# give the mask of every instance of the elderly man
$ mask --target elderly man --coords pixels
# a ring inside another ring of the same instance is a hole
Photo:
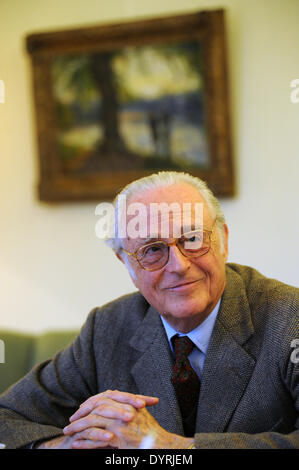
[[[294,342],[298,337],[298,289],[267,278],[251,268],[227,263],[228,245],[228,231],[218,201],[202,181],[184,173],[162,172],[131,183],[121,193],[128,203],[145,209],[137,231],[127,229],[125,238],[117,237],[109,241],[120,260],[126,264],[138,292],[125,296],[91,312],[77,339],[51,361],[40,364],[0,398],[0,439],[10,447],[67,448],[139,448],[145,441],[155,448],[299,448],[299,383],[298,362]],[[163,203],[175,210],[162,212],[155,227],[151,226],[152,204]],[[203,207],[202,218],[195,218],[196,207]],[[126,223],[132,228],[132,212]],[[119,196],[114,205],[119,212]],[[169,229],[167,234],[162,231],[162,225]],[[181,217],[186,209],[190,217]]]

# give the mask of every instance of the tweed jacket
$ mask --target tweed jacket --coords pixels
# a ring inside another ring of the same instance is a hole
[[[299,337],[298,319],[299,303],[299,290],[263,276],[254,269],[236,264],[226,264],[227,282],[208,348],[203,371],[197,413],[195,443],[197,448],[299,448],[299,360],[292,341]],[[148,304],[140,293],[133,293],[94,310],[90,313],[80,333],[73,343],[50,360],[38,365],[21,380],[0,397],[0,441],[6,443],[8,448],[20,448],[40,439],[50,438],[60,435],[69,418],[87,397],[109,389],[113,389],[159,397],[159,403],[148,409],[161,425],[170,432],[183,435],[182,421],[174,390],[170,380],[173,364],[173,359],[159,313]]]

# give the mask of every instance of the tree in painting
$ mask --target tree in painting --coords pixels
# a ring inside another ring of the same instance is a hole
[[[111,52],[100,52],[96,54],[65,56],[56,58],[53,64],[53,91],[56,103],[57,127],[57,139],[65,170],[82,172],[118,169],[147,168],[153,169],[166,168],[175,169],[199,167],[207,164],[206,142],[204,128],[204,111],[202,99],[202,79],[200,47],[197,41],[192,42],[151,46],[134,46]]]

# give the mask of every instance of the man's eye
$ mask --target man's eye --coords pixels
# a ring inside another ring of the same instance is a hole
[[[197,251],[201,249],[203,245],[203,238],[202,233],[195,233],[193,234],[189,233],[191,234],[186,234],[183,238],[182,242],[179,244],[187,251],[193,251],[193,252]]]
[[[154,246],[147,247],[145,251],[146,254],[149,254],[158,252],[162,250],[162,246],[158,245],[154,245]]]
[[[184,237],[184,241],[191,242],[198,242],[202,240],[202,238],[199,234],[195,234],[191,236],[186,236]]]
[[[158,246],[150,246],[146,249],[146,253],[155,253],[155,252],[160,250],[161,248]]]
[[[142,256],[153,256],[162,252],[163,248],[163,245],[154,245],[146,247],[142,250]]]

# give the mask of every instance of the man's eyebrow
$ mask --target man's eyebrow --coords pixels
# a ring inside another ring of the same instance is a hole
[[[169,237],[148,237],[146,238],[136,238],[136,247],[138,247],[138,248],[147,244],[153,243],[157,242],[162,241]],[[180,233],[180,237],[191,232],[200,231],[202,230],[202,227],[199,227],[194,224],[190,227],[190,226],[182,227]],[[171,238],[178,238],[176,237],[170,237]]]
[[[161,238],[153,237],[147,237],[149,238],[141,239],[137,239],[137,244],[141,246],[142,246],[146,244],[158,241],[161,241]]]
[[[148,244],[157,242],[162,241],[168,238],[176,238],[178,237],[160,237],[156,236],[158,237],[154,237],[140,238],[136,237],[136,244],[135,248],[139,249],[138,248]],[[193,224],[181,227],[179,234],[180,234],[179,238],[191,232],[195,232],[199,231],[206,230],[202,225],[198,225],[193,223]],[[131,240],[135,240],[133,239],[131,238]]]
[[[158,242],[160,242],[166,239],[162,237],[147,237],[149,238],[144,238],[142,239],[138,238],[135,245],[134,250],[136,250],[143,246],[153,243]]]
[[[191,225],[187,225],[182,227],[182,229],[181,229],[183,234],[192,231],[197,231],[204,230],[205,228],[204,224],[198,224],[192,223]]]

